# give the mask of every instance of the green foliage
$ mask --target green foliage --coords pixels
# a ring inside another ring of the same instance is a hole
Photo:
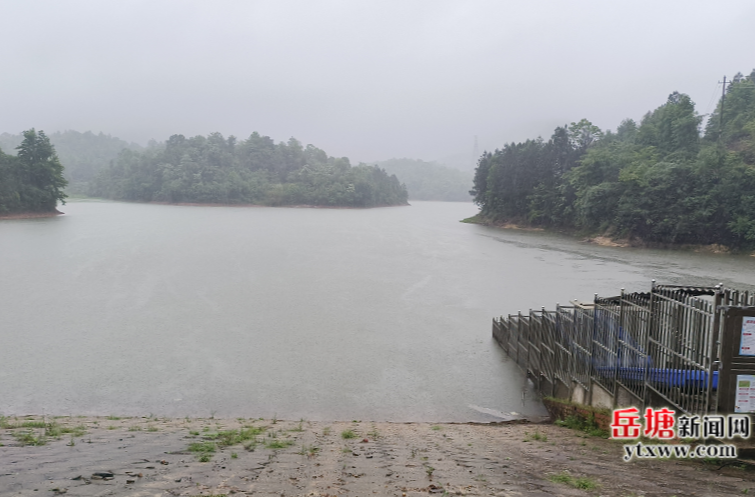
[[[27,431],[17,432],[13,432],[14,439],[23,446],[39,446],[47,444],[47,437],[43,434],[39,435],[35,434],[31,429]]]
[[[704,138],[699,135],[700,119],[689,96],[674,91],[664,104],[646,115],[638,126],[633,120],[624,120],[615,132],[603,132],[586,120],[556,129],[548,142],[541,139],[505,145],[503,149],[483,154],[476,169],[473,193],[485,221],[512,222],[597,233],[660,244],[721,244],[736,248],[755,248],[755,87],[755,74],[746,77],[739,75],[728,89],[725,102],[723,128],[720,122],[721,105],[708,122]]]
[[[571,415],[562,420],[557,420],[555,423],[556,425],[584,432],[591,436],[603,438],[608,438],[610,434],[605,430],[600,428],[595,421],[594,415],[590,414],[587,418],[584,418],[579,416]]]
[[[140,150],[142,147],[102,133],[96,134],[89,131],[83,133],[70,130],[49,135],[50,141],[53,145],[61,162],[65,168],[64,175],[69,184],[66,189],[67,195],[86,193],[90,181],[103,169],[107,168],[110,163],[124,149]],[[7,152],[14,150],[24,139],[23,135],[12,135],[4,132],[0,137],[0,147]]]
[[[316,446],[312,445],[303,445],[301,450],[299,454],[308,456],[309,457],[314,457],[320,450],[320,448]]]
[[[350,429],[342,431],[341,436],[344,439],[352,439],[357,437],[357,435],[353,430]]]
[[[538,441],[547,442],[548,439],[546,434],[540,433],[537,429],[534,434],[528,436],[524,441],[529,441],[533,440]],[[526,431],[525,434],[527,435]]]
[[[267,429],[264,427],[247,427],[237,430],[228,430],[219,432],[215,434],[211,434],[205,435],[205,438],[215,440],[218,445],[223,446],[230,446],[243,443],[249,440],[254,440],[256,436],[264,432]]]
[[[20,422],[12,422],[6,417],[0,416],[0,428],[14,430],[26,428],[27,432],[14,434],[17,438],[25,440],[31,440],[36,436],[32,429],[43,429],[42,435],[36,438],[39,441],[43,441],[50,437],[58,439],[64,434],[69,434],[72,436],[83,436],[86,432],[86,427],[82,425],[74,426],[62,426],[55,421],[51,422],[47,422],[43,420],[27,420]],[[42,443],[25,443],[28,445],[42,445]]]
[[[194,442],[190,444],[187,450],[196,454],[199,461],[202,462],[209,462],[217,449],[217,444],[213,442],[206,441],[204,442]]]
[[[592,479],[588,477],[573,477],[567,472],[562,472],[560,474],[549,476],[549,480],[553,482],[565,484],[578,489],[589,490],[596,489],[599,485]]]
[[[216,448],[216,444],[213,442],[194,442],[189,445],[188,450],[192,452],[215,452]]]
[[[63,434],[69,434],[73,437],[78,437],[83,436],[86,432],[86,427],[82,425],[74,426],[76,427],[61,426],[56,423],[48,423],[45,427],[45,435],[59,439]]]
[[[66,196],[63,191],[67,183],[63,176],[63,168],[49,139],[43,131],[37,132],[32,129],[23,133],[24,139],[17,148],[17,156],[7,155],[0,149],[0,214],[26,211],[35,212],[51,212],[55,210],[58,201],[65,203]]]
[[[169,202],[174,203],[212,203],[235,204],[344,206],[365,207],[406,204],[407,198],[406,188],[380,168],[366,165],[351,166],[348,159],[330,157],[323,151],[311,145],[304,147],[295,139],[276,144],[268,137],[254,133],[246,140],[239,142],[232,136],[226,139],[218,132],[205,137],[199,136],[187,138],[182,135],[173,135],[163,146],[154,146],[142,151],[123,150],[108,168],[102,171],[90,185],[90,195],[120,200]]]
[[[294,444],[294,441],[289,439],[280,440],[275,438],[265,442],[265,447],[269,449],[281,449],[286,448]]]

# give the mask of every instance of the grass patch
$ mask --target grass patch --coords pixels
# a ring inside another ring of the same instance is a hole
[[[604,438],[609,438],[610,434],[608,430],[600,427],[600,425],[606,426],[610,419],[611,411],[604,408],[597,408],[576,403],[567,400],[550,397],[544,397],[543,400],[550,413],[558,418],[555,423],[559,426],[565,427],[583,432],[589,435]],[[600,419],[601,423],[596,422]]]
[[[477,215],[461,220],[460,222],[464,223],[475,224],[484,224],[484,220],[479,213]]]
[[[269,449],[283,449],[289,447],[294,444],[294,440],[285,440],[273,439],[265,442],[265,447]]]
[[[82,425],[72,427],[62,426],[55,422],[47,423],[43,421],[31,420],[18,423],[12,423],[6,418],[0,418],[0,428],[9,429],[27,429],[25,433],[13,434],[23,445],[44,445],[43,440],[49,437],[60,439],[63,434],[70,434],[73,436],[81,436],[86,433],[86,427]],[[31,429],[44,429],[43,434],[36,436]]]
[[[19,425],[16,427],[27,428],[46,428],[48,424],[43,421],[31,420],[29,421],[25,421],[23,422]]]
[[[195,442],[190,444],[187,451],[193,452],[197,455],[199,462],[209,462],[212,458],[217,449],[217,445],[213,442],[204,441],[206,442]]]
[[[72,427],[64,426],[57,425],[56,423],[51,423],[46,426],[45,433],[47,435],[56,438],[60,438],[64,434],[69,434],[73,437],[78,437],[83,436],[86,432],[86,428],[84,425],[80,425]]]
[[[594,417],[591,413],[587,418],[571,415],[562,420],[556,420],[556,425],[580,431],[592,436],[603,438],[609,438],[610,434],[607,430],[599,428],[595,421]]]
[[[552,475],[547,478],[551,481],[557,483],[565,484],[574,488],[585,490],[591,490],[595,489],[600,485],[592,479],[588,477],[572,477],[568,472],[563,472],[556,475]]]
[[[257,427],[251,426],[235,430],[227,430],[212,434],[205,435],[204,438],[216,440],[217,444],[221,446],[230,446],[244,443],[250,440],[256,439],[257,436],[263,433],[267,429],[264,427]]]
[[[320,448],[313,445],[303,445],[301,450],[298,454],[309,456],[307,457],[312,457],[316,455],[318,451],[319,453]]]
[[[47,444],[47,437],[43,434],[37,435],[31,430],[23,432],[14,432],[13,435],[16,440],[23,446],[41,446]]]
[[[357,435],[353,430],[349,429],[341,432],[341,437],[344,439],[350,439],[357,438]]]
[[[442,427],[438,425],[433,425],[432,427],[431,425],[431,430],[438,431],[442,429]]]
[[[536,430],[533,434],[530,435],[526,432],[525,431],[525,435],[529,435],[523,440],[526,442],[532,441],[533,440],[538,441],[547,442],[548,439],[546,434],[543,434]]]
[[[128,431],[134,432],[137,431],[142,431],[142,427],[137,425],[135,425],[130,427],[129,426]]]
[[[11,422],[9,418],[4,416],[0,416],[0,429],[16,429],[25,428],[29,429],[34,428],[46,428],[49,424],[42,420],[29,420],[20,422]]]
[[[299,420],[298,426],[289,430],[291,432],[302,432],[304,431],[303,426],[304,419],[303,418]]]
[[[214,442],[205,441],[203,442],[194,442],[189,444],[188,451],[193,452],[201,453],[206,452],[214,453],[217,449],[217,444]]]
[[[326,436],[330,435],[332,429],[330,426],[323,428],[323,435]]]

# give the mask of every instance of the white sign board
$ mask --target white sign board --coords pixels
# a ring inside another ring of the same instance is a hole
[[[749,316],[744,316],[742,324],[739,355],[748,356],[755,356],[755,317]]]
[[[734,412],[741,413],[755,412],[755,376],[751,375],[737,375],[736,388],[736,394]]]

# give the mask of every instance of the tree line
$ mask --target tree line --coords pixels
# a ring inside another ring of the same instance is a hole
[[[748,76],[735,76],[701,134],[701,118],[689,96],[674,91],[663,105],[645,115],[638,125],[633,119],[625,119],[615,131],[603,131],[586,119],[556,129],[548,141],[541,138],[507,144],[502,149],[484,153],[479,160],[471,193],[481,209],[480,217],[487,222],[512,222],[534,226],[573,230],[662,244],[720,244],[740,248],[755,247],[755,70]]]
[[[68,183],[63,176],[63,168],[52,144],[44,132],[31,129],[23,133],[23,140],[16,149],[17,155],[6,154],[0,148],[0,214],[23,212],[55,212],[58,201],[64,203],[66,196],[63,190]]]
[[[125,148],[137,150],[144,149],[140,145],[101,133],[96,134],[89,131],[85,132],[68,130],[61,132],[55,132],[48,135],[51,142],[64,168],[64,176],[68,182],[65,193],[72,194],[87,194],[89,183],[103,167],[105,167]],[[7,152],[14,151],[23,140],[23,135],[17,134],[1,133],[0,138],[0,147]]]
[[[365,207],[407,204],[407,190],[397,179],[378,167],[363,165],[351,166],[348,158],[336,158],[311,145],[304,146],[294,138],[276,144],[271,138],[255,132],[247,140],[238,141],[233,135],[226,139],[219,133],[188,138],[181,135],[172,135],[164,144],[151,146],[143,150],[123,150],[111,164],[100,172],[90,184],[89,195],[119,200],[168,202],[173,203],[216,203],[231,204],[244,203],[270,205],[304,205]]]

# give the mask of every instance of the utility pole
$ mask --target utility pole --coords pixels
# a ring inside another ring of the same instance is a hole
[[[475,169],[476,167],[477,162],[479,158],[478,143],[478,138],[475,134],[474,139],[473,158],[472,165],[472,169]]]
[[[724,76],[723,79],[722,93],[721,106],[720,114],[719,135],[719,139],[722,134],[723,132],[724,103],[725,101],[726,87],[727,82],[726,80],[726,76]]]

